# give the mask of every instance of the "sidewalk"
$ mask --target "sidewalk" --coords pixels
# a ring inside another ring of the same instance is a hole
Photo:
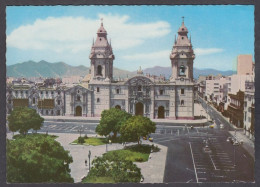
[[[56,140],[61,143],[65,150],[70,151],[70,154],[73,158],[73,162],[70,166],[71,171],[71,175],[74,179],[74,183],[79,183],[83,177],[87,175],[89,167],[89,161],[88,156],[90,150],[91,154],[90,163],[96,157],[100,156],[106,152],[106,145],[95,146],[75,145],[69,144],[80,136],[78,134],[48,133],[59,136]],[[144,181],[142,182],[149,183],[163,183],[163,180],[166,160],[167,152],[167,147],[160,145],[157,146],[162,150],[156,153],[151,153],[150,158],[147,162],[139,163],[135,163],[141,170],[144,177]],[[120,144],[108,144],[108,151],[122,149],[124,147]],[[88,162],[87,166],[85,166],[85,160],[87,160]],[[147,141],[147,145],[152,143]],[[131,145],[130,143],[126,145]],[[156,145],[158,144],[153,144]]]
[[[255,147],[254,142],[247,137],[243,132],[244,131],[236,131],[236,137],[239,142],[242,140],[243,142],[244,143],[240,146],[243,146],[245,149],[253,158],[255,161]],[[229,131],[229,133],[232,134],[230,135],[234,137],[235,135],[235,131]]]

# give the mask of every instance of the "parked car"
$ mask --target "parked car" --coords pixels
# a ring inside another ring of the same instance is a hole
[[[150,137],[149,140],[151,142],[153,142],[153,138]]]
[[[143,140],[147,140],[147,137],[145,136],[144,135]]]
[[[224,125],[222,124],[220,124],[220,129],[223,129],[224,127]]]

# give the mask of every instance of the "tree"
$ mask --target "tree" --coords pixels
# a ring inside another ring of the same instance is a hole
[[[128,160],[124,160],[123,158],[116,157],[116,155],[112,156],[106,155],[101,156],[103,157],[98,157],[92,161],[92,167],[87,177],[87,178],[106,177],[112,177],[116,183],[121,182],[140,182],[141,176],[142,178],[141,171],[133,162]]]
[[[99,124],[96,128],[96,132],[100,135],[102,135],[106,136],[112,132],[113,132],[113,137],[115,138],[120,130],[121,126],[123,125],[125,121],[131,117],[131,114],[128,113],[122,110],[114,108],[112,108],[108,110],[104,110],[101,115],[101,119]]]
[[[69,156],[69,152],[64,150],[60,143],[56,141],[51,137],[46,135],[38,134],[34,134],[36,135],[21,136],[16,139],[12,140],[7,140],[7,181],[11,183],[29,183],[52,182],[73,182],[73,178],[71,178],[70,173],[69,164],[73,161],[71,156]]]
[[[35,130],[39,130],[41,127],[43,123],[44,119],[37,113],[35,109],[33,109],[26,107],[16,107],[18,108],[14,108],[14,109],[8,117],[8,124],[10,131],[14,132],[19,131],[19,133],[24,134],[24,135],[27,134],[28,130],[32,129]]]
[[[149,119],[149,118],[141,116],[133,116],[127,120],[123,126],[122,126],[120,131],[122,139],[125,141],[137,141],[139,145],[140,141],[140,137],[149,135],[150,133],[154,133],[156,129],[156,124]]]

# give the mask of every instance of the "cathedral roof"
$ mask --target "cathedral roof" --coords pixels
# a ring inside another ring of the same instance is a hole
[[[178,31],[179,34],[187,34],[188,33],[188,29],[187,28],[184,24],[184,21],[183,21],[181,26]]]
[[[103,22],[101,22],[101,25],[97,32],[97,37],[95,41],[95,43],[93,39],[93,43],[91,51],[90,58],[114,58],[113,52],[112,50],[111,41],[109,45],[109,43],[107,37],[107,32],[104,27],[103,24]]]
[[[103,24],[103,22],[101,22],[101,25],[97,32],[97,34],[106,34],[107,32],[104,27]]]

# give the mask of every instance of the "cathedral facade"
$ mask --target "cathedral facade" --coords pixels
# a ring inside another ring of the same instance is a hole
[[[97,37],[92,46],[89,58],[90,58],[90,79],[87,88],[79,86],[66,91],[65,96],[66,110],[65,114],[73,116],[75,115],[97,117],[101,116],[102,111],[113,107],[121,109],[133,115],[142,115],[153,119],[156,118],[181,119],[194,119],[194,98],[193,89],[194,85],[193,80],[193,63],[195,56],[192,47],[191,41],[188,37],[188,31],[183,21],[182,24],[178,31],[178,36],[174,43],[170,56],[170,60],[172,69],[172,74],[169,80],[157,82],[146,76],[144,76],[142,70],[138,70],[137,75],[124,81],[113,81],[113,61],[115,57],[113,53],[112,47],[107,38],[107,32],[102,23],[97,32]]]
[[[16,106],[22,105],[34,108],[43,115],[60,115],[73,116],[100,117],[103,110],[115,107],[125,111],[133,115],[140,115],[148,117],[152,119],[160,118],[175,119],[194,119],[194,98],[193,89],[194,85],[193,78],[193,63],[195,56],[192,47],[191,40],[188,36],[188,31],[183,21],[181,26],[178,31],[178,38],[175,37],[174,45],[170,54],[169,61],[171,63],[172,73],[169,80],[157,81],[149,77],[145,76],[140,68],[135,76],[123,81],[115,81],[113,78],[113,62],[115,58],[111,44],[107,38],[107,32],[102,23],[97,32],[97,37],[91,48],[90,57],[90,71],[88,77],[87,86],[79,85],[69,88],[62,88],[58,86],[54,88],[47,87],[42,86],[41,88],[35,85],[25,87],[23,86],[20,92],[21,86],[17,87],[13,86],[7,88],[7,111],[11,111]],[[28,97],[24,96],[26,92]]]

